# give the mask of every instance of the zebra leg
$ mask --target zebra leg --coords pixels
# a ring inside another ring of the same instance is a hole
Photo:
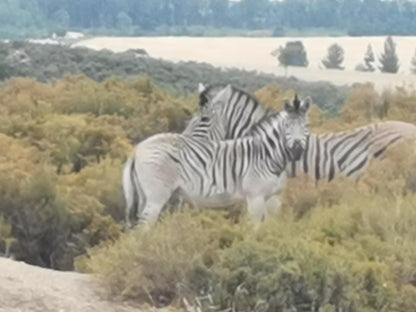
[[[265,209],[267,212],[267,214],[274,214],[279,212],[281,207],[281,200],[277,197],[279,196],[272,196],[266,201],[265,205]]]
[[[158,183],[157,185],[151,184],[143,185],[143,190],[145,194],[146,198],[146,204],[140,216],[139,222],[142,224],[146,223],[147,224],[151,224],[157,221],[161,211],[164,206],[168,201],[172,195],[174,191],[169,187],[162,184],[164,183]]]
[[[248,212],[253,219],[259,222],[261,222],[265,220],[267,216],[267,213],[265,209],[265,201],[263,196],[257,196],[253,197],[248,197],[247,200],[247,204]]]

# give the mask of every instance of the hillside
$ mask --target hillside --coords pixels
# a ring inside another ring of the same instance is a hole
[[[52,45],[45,45],[22,42],[12,42],[10,43],[0,43],[0,78],[19,77],[32,77],[42,82],[49,82],[70,75],[84,75],[96,81],[101,82],[111,77],[117,77],[129,80],[133,80],[140,76],[145,76],[151,78],[155,85],[178,95],[195,94],[198,82],[209,84],[214,83],[231,83],[250,92],[254,92],[270,84],[278,84],[284,90],[295,90],[302,94],[309,95],[319,107],[330,114],[337,113],[346,99],[350,88],[337,86],[328,82],[307,82],[291,77],[280,77],[273,75],[238,69],[222,69],[205,63],[189,62],[182,62],[176,63],[150,57],[138,56],[134,50],[130,50],[120,53],[115,53],[108,50],[96,51],[81,47],[74,48]],[[7,64],[6,74],[1,75],[2,62]]]

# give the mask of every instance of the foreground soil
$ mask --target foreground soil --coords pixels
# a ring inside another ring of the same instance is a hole
[[[87,275],[73,272],[62,272],[41,268],[4,258],[0,258],[0,312],[77,312],[131,312],[136,311],[151,312],[155,311],[162,312],[169,312],[168,310],[140,307],[131,303],[111,301],[106,295],[105,291],[101,287],[92,277]]]

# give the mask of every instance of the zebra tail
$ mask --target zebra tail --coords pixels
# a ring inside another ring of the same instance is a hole
[[[122,178],[123,186],[123,190],[126,203],[126,208],[125,212],[126,224],[129,227],[133,226],[138,223],[139,215],[141,210],[140,208],[143,203],[140,199],[142,197],[141,194],[144,195],[138,178],[135,169],[135,162],[134,157],[129,157],[124,167],[123,172],[123,180]]]

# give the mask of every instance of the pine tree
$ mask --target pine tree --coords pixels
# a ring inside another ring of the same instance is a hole
[[[368,44],[367,50],[365,55],[364,58],[364,62],[366,70],[367,71],[373,72],[375,69],[375,68],[373,64],[375,62],[375,58],[373,50],[371,44]]]
[[[339,69],[341,70],[345,68],[342,66],[341,65],[344,60],[344,49],[339,45],[335,43],[328,48],[328,53],[325,59],[322,60],[323,65],[328,69]]]
[[[358,71],[367,72],[374,72],[375,70],[375,66],[372,64],[375,62],[375,58],[373,50],[371,44],[368,44],[366,52],[364,56],[364,62],[357,65],[355,69]]]
[[[398,58],[397,54],[396,53],[396,45],[393,40],[391,36],[388,36],[384,44],[384,53],[380,56],[379,60],[381,64],[379,68],[382,72],[387,73],[397,73],[399,69]]]
[[[412,64],[411,71],[414,74],[416,74],[416,49],[413,57],[411,61],[411,66]]]

